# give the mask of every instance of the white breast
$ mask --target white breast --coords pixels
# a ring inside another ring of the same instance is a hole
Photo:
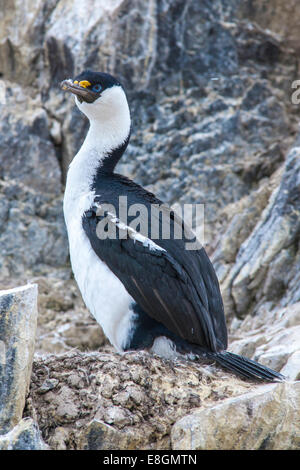
[[[90,118],[90,128],[86,138],[81,148],[73,160],[68,171],[64,201],[64,214],[69,238],[70,256],[73,271],[84,301],[88,309],[95,318],[112,344],[120,351],[124,348],[133,326],[133,322],[136,315],[131,309],[133,300],[120,281],[100,259],[93,250],[89,240],[82,227],[82,215],[92,206],[95,195],[90,189],[98,167],[111,150],[122,144],[129,135],[130,125],[130,114],[125,94],[120,87],[113,87],[102,93],[101,99],[96,100],[93,105],[77,102],[78,107]]]
[[[74,167],[69,170],[64,200],[64,212],[67,228],[69,241],[70,257],[73,273],[85,303],[90,312],[101,326],[108,339],[117,350],[122,351],[124,348],[133,326],[133,321],[136,314],[132,312],[131,307],[133,300],[120,281],[100,258],[96,255],[82,226],[82,219],[83,213],[91,207],[95,196],[94,192],[88,191],[86,192],[74,190],[74,182],[76,178],[74,174],[75,169]]]

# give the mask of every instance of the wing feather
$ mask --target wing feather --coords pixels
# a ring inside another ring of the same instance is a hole
[[[203,248],[192,252],[183,250],[183,240],[153,240],[141,237],[135,237],[133,233],[128,238],[104,239],[99,239],[96,232],[97,224],[99,217],[89,211],[89,216],[85,215],[83,219],[83,227],[95,252],[107,265],[121,281],[129,293],[147,314],[164,325],[171,331],[189,342],[208,347],[212,351],[223,349],[227,340],[222,301],[220,296],[218,283],[213,269]],[[216,295],[220,298],[217,302],[210,299],[210,295]],[[111,218],[110,223],[119,224],[118,218]],[[214,306],[214,302],[219,310],[215,312],[210,309]],[[177,218],[176,223],[182,224],[181,219]],[[121,229],[124,233],[124,224]]]

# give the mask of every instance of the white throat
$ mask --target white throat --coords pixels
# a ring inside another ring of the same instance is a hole
[[[78,204],[78,199],[91,193],[91,188],[93,181],[98,169],[105,163],[105,158],[110,158],[110,154],[124,143],[129,135],[131,122],[129,109],[125,93],[121,86],[115,86],[106,89],[96,101],[92,103],[80,102],[75,98],[76,105],[88,118],[90,122],[90,127],[86,137],[80,149],[69,166],[67,177],[64,201],[64,209],[66,224],[73,210],[74,204]]]

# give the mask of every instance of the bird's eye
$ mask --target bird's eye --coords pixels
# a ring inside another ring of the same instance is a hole
[[[103,87],[99,84],[97,84],[92,87],[92,91],[96,92],[100,92],[102,88]]]

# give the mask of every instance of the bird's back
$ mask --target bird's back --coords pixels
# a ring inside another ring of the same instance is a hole
[[[207,315],[209,333],[202,331],[198,338],[202,340],[202,345],[218,350],[227,349],[227,330],[225,322],[224,309],[217,276],[205,250],[200,243],[196,244],[191,240],[192,232],[173,211],[154,195],[124,176],[116,174],[109,175],[99,175],[94,181],[93,189],[95,193],[96,204],[101,206],[110,205],[115,208],[115,215],[128,225],[132,225],[138,216],[139,223],[138,230],[166,252],[178,271],[182,272],[186,285],[180,285],[185,292],[187,301],[182,297],[182,304],[177,307],[181,309],[194,309],[196,315]],[[98,255],[114,270],[115,261],[109,261],[109,251],[115,256],[115,250],[107,250],[105,243],[96,245],[100,251]],[[149,262],[143,266],[146,271],[152,269]],[[130,291],[130,283],[125,286],[134,298],[134,291]],[[197,248],[191,250],[186,248],[192,243]],[[188,299],[190,292],[194,299]],[[122,220],[126,213],[127,221]],[[120,275],[117,269],[114,274]],[[152,225],[156,224],[155,231]],[[169,223],[169,228],[164,225]],[[126,204],[126,211],[123,209]],[[181,238],[177,237],[181,233]],[[103,250],[101,255],[101,245]],[[121,279],[124,283],[125,278]]]

